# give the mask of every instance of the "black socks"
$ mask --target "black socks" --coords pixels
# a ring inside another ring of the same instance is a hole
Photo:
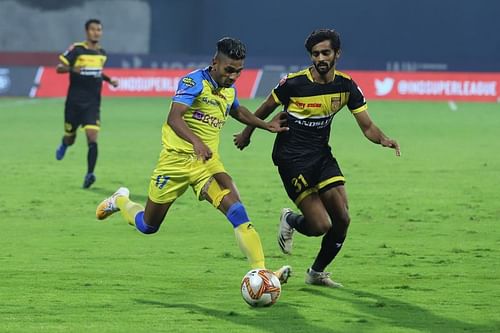
[[[93,173],[95,168],[96,163],[98,154],[98,147],[96,142],[93,142],[88,144],[88,153],[87,157],[88,169],[88,173]]]

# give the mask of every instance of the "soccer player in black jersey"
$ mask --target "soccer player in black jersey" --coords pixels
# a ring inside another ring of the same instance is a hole
[[[279,105],[283,105],[287,116],[289,131],[278,134],[275,141],[272,158],[277,167],[287,194],[295,203],[300,210],[301,214],[294,213],[291,209],[286,208],[282,210],[278,235],[278,243],[283,253],[289,254],[292,250],[292,236],[295,231],[307,236],[323,236],[319,252],[311,267],[307,270],[305,283],[333,287],[342,287],[340,283],[333,281],[325,269],[340,251],[346,237],[350,221],[347,197],[344,185],[345,179],[328,143],[331,125],[334,115],[347,105],[367,139],[384,147],[395,149],[396,155],[400,156],[400,149],[397,142],[387,137],[372,121],[368,114],[365,98],[355,82],[347,75],[335,69],[336,62],[340,55],[340,36],[335,30],[321,29],[311,33],[306,40],[305,46],[312,60],[312,66],[304,70],[290,74],[281,81],[255,113],[259,118],[264,119],[272,113]],[[253,128],[248,126],[239,134],[235,135],[234,142],[239,149],[245,148],[250,142]]]
[[[70,83],[65,104],[64,123],[65,132],[61,144],[56,151],[56,160],[62,160],[68,147],[75,143],[77,127],[82,126],[86,134],[88,146],[87,163],[88,169],[84,179],[83,188],[89,188],[96,180],[94,173],[98,153],[97,142],[98,132],[100,128],[100,113],[101,91],[103,80],[116,87],[118,82],[110,78],[103,73],[103,67],[107,57],[105,52],[101,47],[99,43],[102,33],[102,26],[100,21],[96,19],[90,19],[85,23],[86,41],[72,44],[69,49],[59,56],[60,62],[56,69],[59,74],[70,73]]]

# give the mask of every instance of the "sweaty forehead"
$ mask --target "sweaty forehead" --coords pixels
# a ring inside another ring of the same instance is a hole
[[[332,50],[332,48],[330,40],[325,40],[313,46],[311,50],[313,52],[320,52],[326,50]]]
[[[244,59],[236,60],[229,57],[223,54],[218,54],[217,59],[218,63],[224,67],[233,67],[234,69],[238,69],[243,68],[244,64]]]

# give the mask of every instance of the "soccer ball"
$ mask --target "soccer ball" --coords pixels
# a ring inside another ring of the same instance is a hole
[[[248,272],[243,278],[241,285],[241,294],[246,303],[253,307],[264,307],[273,305],[279,298],[281,291],[281,285],[279,280],[271,271],[264,269],[255,269]]]

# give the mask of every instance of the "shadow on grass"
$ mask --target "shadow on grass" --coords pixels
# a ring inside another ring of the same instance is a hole
[[[119,187],[113,188],[105,188],[97,186],[94,186],[89,189],[84,190],[94,195],[100,200],[102,200],[112,195],[118,188]],[[130,197],[133,201],[138,203],[141,204],[145,204],[148,198],[148,196],[143,194],[137,194],[131,193]]]
[[[242,331],[252,332],[252,329],[259,329],[264,331],[280,333],[287,332],[301,332],[330,333],[339,332],[332,329],[327,329],[316,325],[308,319],[298,313],[294,306],[285,303],[281,303],[273,308],[248,308],[250,315],[244,314],[247,312],[237,311],[227,311],[204,307],[196,304],[178,303],[168,303],[151,300],[135,299],[135,302],[146,305],[160,307],[167,309],[177,308],[178,309],[184,309],[189,313],[198,314],[211,317],[229,322],[242,326]],[[260,312],[258,320],[252,311]]]
[[[326,290],[318,288],[303,288],[299,290],[310,294],[327,298],[333,300],[351,304],[361,312],[369,316],[376,318],[381,321],[387,326],[418,330],[428,332],[497,332],[500,326],[500,322],[496,322],[489,324],[478,325],[465,322],[440,316],[426,309],[401,300],[378,295],[364,291],[354,290],[345,288],[341,289],[336,289],[333,294],[330,290]],[[342,312],[342,309],[335,309],[335,312]]]

